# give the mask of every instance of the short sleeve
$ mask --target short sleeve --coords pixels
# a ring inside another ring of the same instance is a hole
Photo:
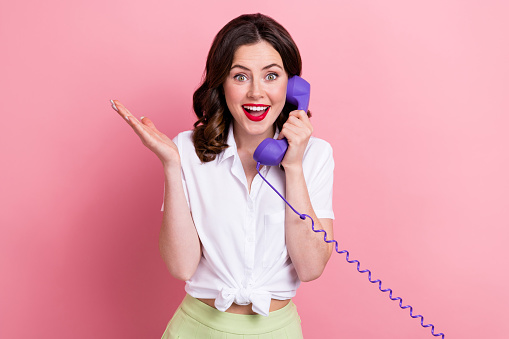
[[[183,188],[186,199],[188,206],[190,206],[189,198],[188,195],[188,191],[185,178],[183,169],[181,169],[181,175]],[[183,156],[181,138],[181,134],[178,134],[173,140],[173,141],[177,146],[182,161],[182,157]],[[163,200],[161,208],[161,211],[164,211],[164,202],[165,190],[165,186],[163,186]],[[180,162],[183,163],[183,161]]]
[[[332,203],[334,166],[333,151],[331,145],[322,139],[314,138],[312,143],[306,151],[305,160],[303,163],[303,167],[311,203],[314,211],[318,218],[327,218],[334,219],[334,215]]]

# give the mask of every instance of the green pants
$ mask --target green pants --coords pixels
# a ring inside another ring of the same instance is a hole
[[[292,301],[280,310],[270,312],[268,317],[260,315],[245,315],[222,312],[205,304],[187,294],[183,301],[168,324],[166,329],[161,339],[266,339],[303,339],[299,316],[295,305]]]

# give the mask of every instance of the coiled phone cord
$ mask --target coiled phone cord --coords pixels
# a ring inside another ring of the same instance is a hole
[[[421,315],[413,315],[413,307],[409,305],[402,306],[403,300],[399,297],[393,298],[392,295],[393,292],[392,289],[382,289],[382,282],[380,279],[374,280],[371,279],[371,271],[367,269],[360,270],[360,262],[357,260],[349,260],[349,252],[346,250],[339,250],[337,241],[333,239],[331,240],[327,240],[327,234],[325,230],[316,230],[314,227],[314,221],[312,217],[306,214],[301,214],[295,210],[287,200],[271,185],[259,171],[260,165],[259,161],[256,168],[258,173],[267,184],[275,191],[296,214],[303,220],[310,218],[312,222],[312,230],[317,233],[322,232],[324,233],[324,241],[327,243],[335,243],[335,251],[339,254],[346,253],[346,261],[349,263],[357,263],[357,269],[359,273],[364,273],[368,272],[368,278],[369,282],[374,283],[378,283],[378,287],[381,292],[385,292],[389,291],[389,296],[392,301],[399,300],[399,307],[403,309],[410,308],[410,316],[413,318],[421,318],[421,326],[425,328],[431,327],[431,334],[436,337],[440,336],[444,339],[446,335],[442,333],[434,334],[434,328],[435,328],[433,324],[428,324],[424,325],[424,317]]]

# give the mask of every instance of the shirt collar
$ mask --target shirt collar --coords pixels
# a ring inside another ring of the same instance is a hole
[[[230,123],[228,136],[227,141],[227,143],[229,147],[224,150],[223,152],[218,155],[218,162],[220,163],[228,158],[237,154],[237,148],[233,132],[233,123]],[[277,126],[276,127],[275,133],[273,138],[276,139],[279,135],[279,130]]]
[[[230,157],[235,155],[237,150],[236,143],[234,138],[233,129],[233,123],[230,123],[228,136],[227,141],[228,147],[222,152],[218,155],[218,162],[220,163],[226,159]]]

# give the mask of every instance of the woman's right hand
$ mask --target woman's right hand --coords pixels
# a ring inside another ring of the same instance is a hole
[[[143,144],[153,152],[160,159],[164,166],[169,166],[173,164],[180,164],[180,158],[177,147],[173,141],[164,134],[157,130],[155,126],[151,120],[145,117],[141,118],[141,122],[133,115],[117,100],[111,100],[112,108],[117,111],[119,115],[123,117],[125,121],[129,124],[140,138]]]

